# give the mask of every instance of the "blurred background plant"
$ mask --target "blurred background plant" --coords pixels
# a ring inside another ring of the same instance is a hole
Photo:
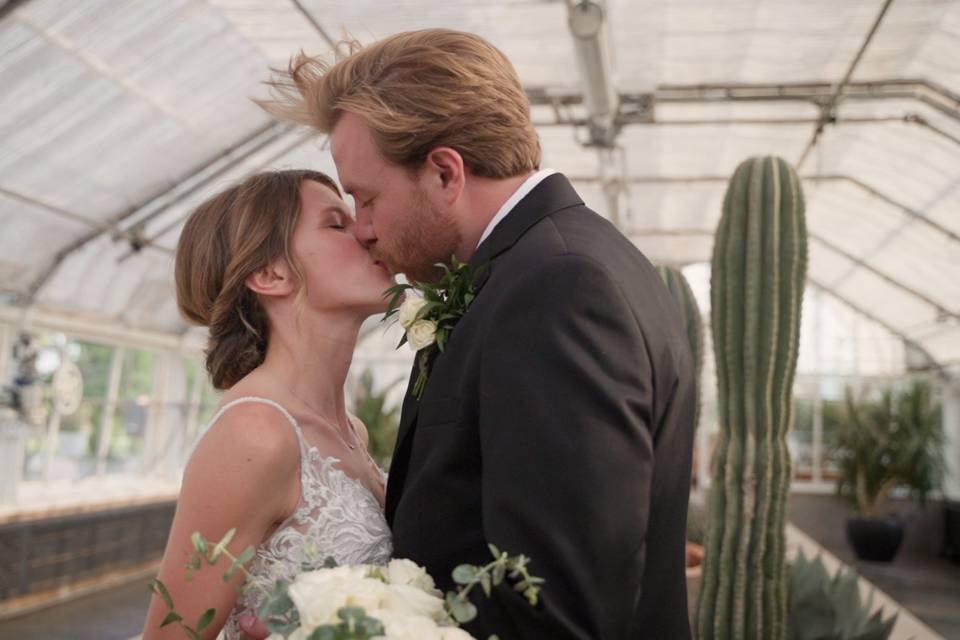
[[[788,632],[787,640],[884,640],[890,637],[897,618],[896,613],[884,621],[881,609],[873,613],[873,591],[870,592],[865,603],[861,598],[857,573],[852,570],[840,570],[831,577],[819,556],[808,560],[802,550],[790,565]]]
[[[940,406],[934,400],[930,383],[924,380],[914,380],[905,388],[899,390],[891,387],[880,390],[878,394],[863,393],[857,396],[847,387],[844,419],[838,421],[835,456],[840,470],[837,487],[839,494],[849,499],[863,516],[880,516],[892,491],[899,486],[906,489],[915,500],[924,504],[930,493],[940,488],[944,472],[943,437]]]
[[[369,436],[369,452],[376,462],[384,469],[388,469],[395,445],[401,406],[390,403],[389,397],[393,389],[404,380],[399,378],[391,382],[379,390],[375,387],[374,375],[370,369],[365,369],[360,376],[353,397],[352,413],[366,425]]]

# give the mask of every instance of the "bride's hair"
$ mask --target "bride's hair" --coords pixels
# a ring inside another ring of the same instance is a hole
[[[340,194],[339,189],[331,178],[320,172],[309,170],[284,170],[258,173],[208,199],[192,212],[181,231],[175,258],[175,278],[178,309],[189,320],[210,329],[205,365],[216,389],[227,389],[264,361],[269,333],[268,318],[256,295],[244,283],[249,276],[279,257],[284,258],[301,284],[300,296],[304,294],[302,272],[291,252],[291,238],[301,209],[300,186],[305,179],[317,182]]]

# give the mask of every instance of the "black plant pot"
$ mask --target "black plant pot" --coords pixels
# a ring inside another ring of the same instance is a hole
[[[863,517],[859,516],[848,518],[846,529],[848,539],[858,558],[862,560],[882,562],[889,562],[895,557],[904,537],[904,525],[900,520],[892,517]]]

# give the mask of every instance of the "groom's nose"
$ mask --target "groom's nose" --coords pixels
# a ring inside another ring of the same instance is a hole
[[[363,212],[356,212],[356,221],[353,227],[354,234],[358,241],[367,246],[376,241],[376,235],[370,215]]]

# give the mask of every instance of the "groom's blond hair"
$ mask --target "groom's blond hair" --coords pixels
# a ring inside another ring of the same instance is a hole
[[[386,159],[409,169],[417,169],[432,149],[443,145],[458,150],[468,168],[476,175],[491,178],[508,178],[540,168],[540,144],[530,119],[530,106],[518,77],[509,60],[489,42],[473,34],[445,29],[427,29],[396,34],[362,48],[354,39],[340,43],[338,60],[332,64],[301,53],[290,61],[289,68],[269,81],[274,90],[273,99],[257,102],[275,116],[329,133],[342,113],[350,112],[360,117],[370,129],[375,144]]]

